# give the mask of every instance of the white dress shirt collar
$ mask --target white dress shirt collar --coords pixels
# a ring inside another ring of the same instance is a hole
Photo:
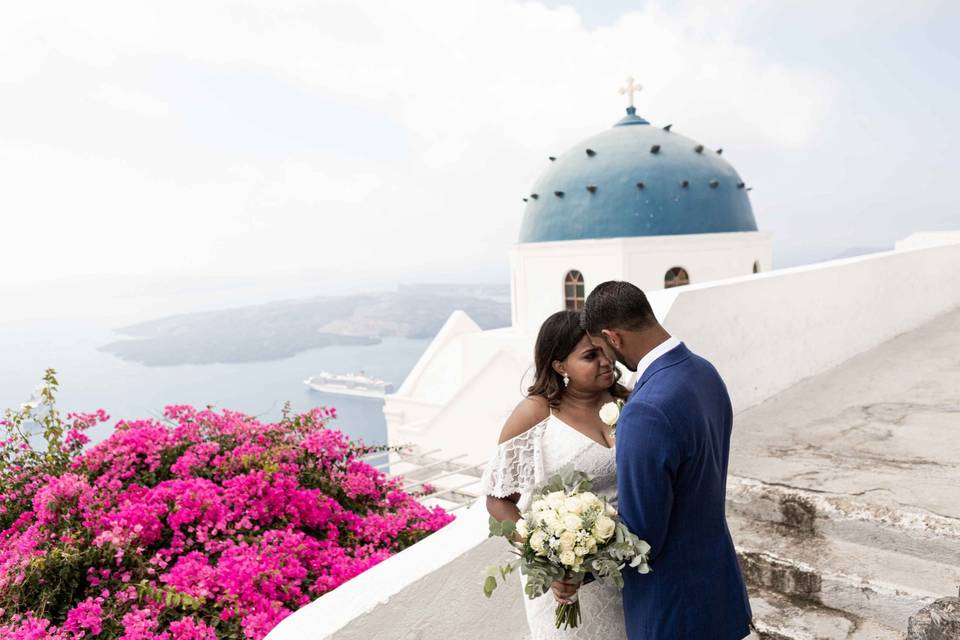
[[[681,344],[680,340],[673,336],[671,336],[655,347],[642,358],[638,363],[636,371],[632,376],[633,387],[639,382],[645,371],[658,359]]]

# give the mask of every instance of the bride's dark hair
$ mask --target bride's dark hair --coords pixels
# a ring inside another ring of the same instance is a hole
[[[534,355],[535,375],[533,384],[527,390],[528,396],[543,396],[551,407],[558,407],[566,389],[562,376],[552,366],[553,361],[561,361],[567,358],[586,333],[581,324],[581,316],[579,312],[566,310],[552,314],[541,326],[536,342]],[[614,381],[610,388],[611,394],[617,398],[626,398],[630,393],[618,381],[621,374],[619,369],[614,365]]]

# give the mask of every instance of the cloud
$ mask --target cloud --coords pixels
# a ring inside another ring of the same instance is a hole
[[[276,2],[265,0],[148,3],[119,1],[90,3],[29,3],[4,7],[0,27],[0,171],[13,186],[0,192],[0,231],[8,240],[0,257],[0,285],[75,273],[168,273],[251,274],[348,266],[360,273],[475,265],[478,273],[507,268],[507,248],[515,239],[522,212],[521,196],[544,167],[545,158],[618,120],[624,107],[617,90],[626,75],[635,75],[646,88],[637,99],[639,111],[655,122],[678,122],[677,129],[709,145],[744,150],[788,151],[805,148],[824,124],[837,88],[830,76],[818,70],[774,61],[737,39],[738,13],[694,6],[668,11],[652,4],[601,28],[587,28],[574,9],[500,0],[396,2]]]
[[[108,107],[122,111],[128,111],[147,118],[162,118],[170,115],[169,105],[148,95],[115,86],[105,84],[96,89],[93,95],[94,99],[98,100]]]

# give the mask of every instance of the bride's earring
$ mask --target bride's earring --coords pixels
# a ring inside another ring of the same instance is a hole
[[[564,373],[563,380],[564,385],[565,387],[569,386],[569,384],[570,380],[568,374]]]

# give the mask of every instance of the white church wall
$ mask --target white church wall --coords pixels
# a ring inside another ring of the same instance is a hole
[[[623,255],[623,245],[621,239],[585,240],[514,245],[511,254],[511,263],[513,267],[513,280],[516,284],[517,300],[514,325],[524,331],[535,334],[544,320],[552,314],[564,308],[564,282],[567,273],[572,270],[580,271],[584,275],[586,292],[605,280],[621,278],[624,272]]]
[[[528,363],[515,357],[506,349],[497,349],[489,357],[484,364],[450,401],[434,412],[429,421],[421,424],[415,430],[402,425],[393,425],[388,434],[390,445],[410,445],[422,451],[441,449],[452,454],[467,454],[460,462],[475,464],[483,462],[492,455],[502,425],[514,407],[523,397],[521,389],[521,379]]]
[[[444,406],[451,396],[462,386],[466,369],[463,356],[462,337],[482,334],[480,327],[462,311],[454,311],[415,365],[396,393],[389,395],[393,400],[385,403],[384,409],[389,441],[391,433],[399,429],[415,433],[423,429]]]
[[[468,460],[479,462],[489,455],[490,440],[470,433],[470,427],[477,424],[494,425],[497,433],[505,418],[521,398],[521,379],[532,363],[532,338],[509,328],[456,335],[445,342],[443,349],[426,352],[413,370],[420,378],[416,385],[404,384],[396,394],[388,395],[385,401],[384,412],[387,420],[388,440],[392,445],[410,445],[423,451],[450,446],[459,453],[468,453]],[[447,378],[461,381],[452,394]],[[437,390],[427,386],[430,381],[436,381]],[[497,393],[506,387],[516,393]],[[456,353],[456,358],[448,357],[448,352]],[[437,401],[442,392],[443,402]]]
[[[752,273],[754,262],[759,261],[763,271],[771,267],[771,243],[769,234],[758,232],[701,234],[519,244],[512,248],[511,257],[514,306],[514,326],[534,334],[544,319],[564,306],[564,278],[569,271],[576,270],[583,274],[586,292],[605,280],[629,280],[646,291],[662,290],[666,273],[672,267],[681,266],[687,269],[693,282],[704,282]]]
[[[464,311],[454,311],[442,327],[397,392],[404,395],[415,396],[437,402],[442,402],[449,398],[463,382],[465,365],[460,336],[482,333],[480,328]]]
[[[708,234],[686,237],[680,236],[666,237],[661,241],[627,247],[627,266],[625,279],[635,284],[646,292],[663,289],[666,272],[673,267],[683,267],[694,285],[753,273],[754,262],[759,262],[761,272],[769,269],[773,258],[769,233],[738,233],[733,234]]]

